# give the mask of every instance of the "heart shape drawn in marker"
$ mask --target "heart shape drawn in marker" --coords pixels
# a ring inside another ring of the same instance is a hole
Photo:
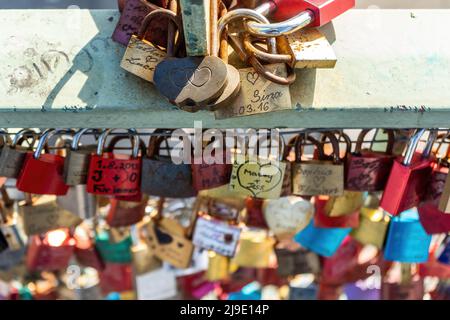
[[[255,85],[256,82],[259,78],[259,74],[256,72],[248,72],[247,75],[247,81],[251,83],[253,85]]]
[[[270,191],[279,186],[282,180],[282,170],[277,166],[269,162],[264,164],[258,162],[246,160],[244,163],[240,164],[237,170],[237,177],[239,185],[243,188],[251,192],[254,197],[262,193]]]
[[[315,186],[318,187],[322,185],[326,179],[326,177],[324,176],[318,176],[313,179],[313,181]]]

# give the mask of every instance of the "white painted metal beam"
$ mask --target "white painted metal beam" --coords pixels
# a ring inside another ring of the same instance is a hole
[[[0,23],[2,30],[0,37],[0,127],[193,127],[193,120],[202,120],[205,127],[257,127],[261,128],[280,127],[332,127],[351,128],[374,127],[450,127],[450,44],[448,33],[450,29],[450,10],[353,10],[336,19],[333,24],[323,29],[332,43],[339,61],[334,69],[298,70],[298,81],[290,87],[294,110],[225,120],[215,120],[212,112],[202,112],[191,114],[178,110],[165,101],[150,84],[122,70],[119,65],[125,49],[110,39],[118,18],[118,12],[110,10],[0,10]]]

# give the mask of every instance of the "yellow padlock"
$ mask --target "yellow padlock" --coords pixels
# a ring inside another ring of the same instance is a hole
[[[377,209],[362,207],[360,211],[360,223],[358,228],[353,229],[350,235],[356,240],[361,243],[367,245],[375,245],[378,249],[382,249],[388,226],[389,222],[389,217],[383,213],[382,209]]]
[[[241,232],[241,235],[238,250],[236,256],[231,260],[241,267],[258,268],[268,268],[275,259],[274,247],[276,240],[272,237],[265,231],[246,230]]]

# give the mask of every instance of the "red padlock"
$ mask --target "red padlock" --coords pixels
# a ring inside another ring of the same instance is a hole
[[[246,213],[246,225],[250,227],[255,227],[259,228],[268,229],[266,221],[264,217],[263,209],[264,199],[249,197],[245,199]]]
[[[346,190],[361,191],[380,191],[384,189],[395,157],[392,154],[395,141],[394,130],[385,130],[388,135],[388,140],[386,152],[378,152],[366,149],[362,150],[362,146],[364,138],[369,131],[369,128],[361,131],[358,137],[354,153],[347,159]]]
[[[271,0],[256,8],[255,11],[264,15],[270,15],[274,20],[283,22],[265,24],[251,21],[246,24],[246,28],[252,35],[265,37],[278,36],[292,33],[304,27],[317,27],[325,25],[338,16],[344,13],[355,6],[355,0]]]
[[[129,291],[133,289],[133,281],[132,268],[130,264],[114,263],[106,263],[105,269],[100,272],[100,286],[103,294],[107,294],[111,292],[122,292]]]
[[[100,195],[131,196],[137,195],[140,191],[141,161],[141,157],[139,157],[139,150],[140,144],[138,136],[134,129],[129,129],[128,134],[132,142],[132,155],[116,154],[112,152],[103,152],[106,139],[113,129],[107,129],[101,135],[98,142],[97,153],[91,157],[88,174],[87,185],[87,192]]]
[[[74,251],[75,256],[78,263],[84,266],[94,268],[98,270],[103,270],[105,266],[104,262],[101,257],[96,247],[93,239],[89,235],[89,231],[81,226],[79,226],[75,231],[74,237],[76,244]]]
[[[57,154],[41,153],[48,139],[53,135],[67,133],[65,130],[47,130],[40,139],[36,150],[33,155],[31,152],[26,155],[23,167],[18,177],[16,185],[19,190],[24,192],[36,194],[43,194],[64,195],[68,192],[69,186],[65,184],[63,176],[64,164],[65,158]]]
[[[136,196],[130,197],[115,197],[110,200],[110,206],[106,220],[109,226],[114,227],[118,227],[129,226],[137,223],[143,219],[148,200],[148,196],[140,194]]]
[[[68,229],[57,229],[46,233],[43,237],[39,235],[31,237],[27,253],[26,262],[27,267],[29,271],[44,270],[58,270],[66,268],[74,251],[75,241],[70,235]]]
[[[432,169],[432,160],[430,156],[433,143],[436,136],[436,131],[430,131],[430,137],[426,146],[422,154],[415,152],[420,139],[426,129],[421,129],[412,137],[405,155],[402,160],[398,159],[395,160],[380,202],[380,207],[389,213],[395,216],[406,210],[416,206],[423,200],[426,192],[428,182]]]
[[[357,228],[359,225],[359,207],[355,212],[348,214],[340,216],[332,217],[327,215],[325,211],[325,207],[329,198],[325,196],[319,196],[315,198],[315,207],[314,224],[316,227],[329,228]]]

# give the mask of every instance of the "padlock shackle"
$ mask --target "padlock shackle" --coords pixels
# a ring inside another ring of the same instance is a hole
[[[411,163],[415,152],[417,148],[421,138],[423,135],[427,130],[428,129],[418,129],[418,130],[410,140],[408,146],[407,150],[404,157],[401,163],[405,166],[409,166]],[[422,153],[422,158],[427,158],[430,156],[432,149],[433,144],[437,134],[436,130],[432,129],[431,131],[430,129],[430,136],[424,149]]]
[[[392,129],[385,129],[385,134],[386,132],[388,136],[388,140],[386,149],[385,153],[390,154],[392,154],[393,149],[395,141],[395,137],[394,132]],[[362,149],[362,145],[364,141],[364,139],[368,132],[375,129],[363,129],[358,136],[355,148],[355,153],[360,153]],[[374,140],[376,137],[374,135]],[[371,147],[370,150],[372,150]]]
[[[219,51],[218,39],[221,39],[222,34],[228,24],[232,22],[237,20],[248,19],[254,20],[263,24],[269,24],[270,22],[266,17],[256,11],[251,9],[240,8],[228,12],[219,19],[218,24],[217,39],[214,41],[212,41],[212,52],[217,55]],[[268,48],[269,52],[275,54],[277,53],[276,42],[276,38],[268,38]]]
[[[245,23],[244,24],[246,31],[255,36],[264,37],[276,37],[291,34],[311,24],[314,20],[314,13],[310,10],[306,10],[293,17],[284,21],[279,22],[275,23],[263,23],[250,21]]]
[[[24,137],[26,135],[31,135],[32,139],[33,137],[33,142],[30,144],[29,149],[31,150],[38,136],[36,132],[34,130],[26,128],[21,130],[17,133],[12,141],[11,146],[12,149],[14,149],[17,145],[19,142],[20,138]]]
[[[3,146],[11,143],[11,140],[7,130],[8,129],[2,128],[0,130],[1,143],[0,146]]]
[[[89,128],[84,128],[82,129],[81,129],[77,132],[76,133],[73,137],[73,139],[71,145],[71,150],[78,150],[79,146],[79,142],[81,138],[82,135],[86,133],[86,132],[90,130]]]
[[[136,129],[127,129],[128,135],[132,144],[132,158],[137,158],[139,155],[139,146],[140,148],[139,139]],[[107,136],[116,129],[107,129],[103,131],[98,140],[97,148],[96,152],[98,156],[102,156],[106,141]]]
[[[49,138],[55,135],[69,134],[73,133],[73,130],[67,129],[56,129],[58,130],[52,129],[47,129],[42,135],[39,140],[38,144],[34,153],[33,156],[35,159],[39,159],[40,155],[41,155],[42,151],[46,145]]]

